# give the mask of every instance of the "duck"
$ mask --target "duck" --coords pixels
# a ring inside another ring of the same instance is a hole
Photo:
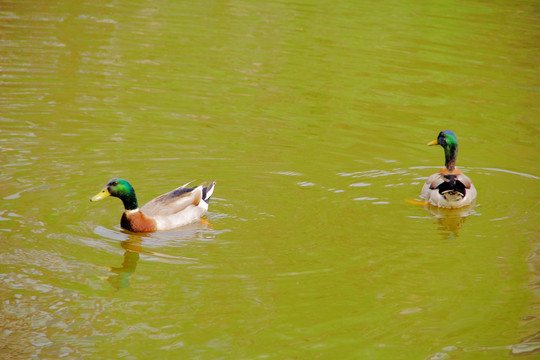
[[[421,191],[421,197],[425,199],[428,203],[437,207],[446,208],[460,208],[472,204],[475,200],[477,196],[477,192],[470,178],[456,168],[456,163],[458,151],[458,142],[456,134],[450,130],[445,130],[440,132],[436,140],[431,141],[426,145],[433,146],[439,145],[444,148],[445,158],[445,167],[436,173],[428,177]]]
[[[128,181],[118,178],[112,178],[101,191],[90,199],[92,202],[101,200],[109,196],[116,197],[123,201],[124,211],[121,218],[120,224],[123,229],[133,232],[153,232],[157,231],[170,230],[201,220],[201,217],[208,211],[208,204],[215,188],[216,182],[212,181],[209,185],[202,184],[195,187],[188,187],[188,183],[153,199],[140,208],[139,207],[135,191],[132,185]]]

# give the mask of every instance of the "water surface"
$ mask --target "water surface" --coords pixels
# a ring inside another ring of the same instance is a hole
[[[6,358],[125,359],[175,358],[476,359],[534,358],[539,352],[540,200],[538,60],[538,8],[535,2],[335,1],[327,4],[308,1],[120,2],[51,3],[7,1],[0,3],[0,246],[1,355]],[[211,225],[197,224],[170,232],[134,235],[120,230],[121,203],[114,198],[94,204],[87,201],[113,177],[127,178],[136,188],[140,204],[191,180],[218,180],[207,218]],[[465,213],[440,211],[415,204],[424,180],[443,165],[443,150],[424,145],[445,128],[458,134],[460,149],[458,165],[473,180],[478,190],[477,204]]]

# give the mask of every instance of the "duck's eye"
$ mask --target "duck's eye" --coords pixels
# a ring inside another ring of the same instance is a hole
[[[446,138],[444,136],[440,136],[438,140],[439,144],[443,145],[443,147],[446,143]]]
[[[118,184],[119,183],[115,181],[110,184],[112,186],[117,186]]]

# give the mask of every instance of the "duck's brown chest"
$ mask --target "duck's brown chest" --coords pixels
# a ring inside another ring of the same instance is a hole
[[[140,211],[137,211],[133,213],[123,213],[121,220],[121,227],[127,230],[135,232],[153,232],[157,230],[156,221],[148,218],[143,215]]]

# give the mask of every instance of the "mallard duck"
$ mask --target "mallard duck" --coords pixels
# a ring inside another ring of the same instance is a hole
[[[215,181],[211,182],[208,186],[200,185],[196,187],[188,188],[189,183],[167,193],[157,197],[149,202],[139,209],[136,195],[134,189],[129,182],[123,179],[114,178],[110,180],[100,193],[91,198],[91,201],[97,201],[109,196],[117,197],[122,200],[125,209],[121,219],[121,227],[127,230],[135,232],[152,232],[160,230],[168,230],[180,227],[198,220],[205,214],[208,209],[208,203],[215,187]]]
[[[455,167],[458,150],[458,144],[456,135],[451,130],[445,130],[440,132],[437,139],[426,144],[430,146],[437,145],[441,145],[445,152],[445,167],[428,178],[421,191],[421,196],[432,205],[445,208],[458,208],[469,205],[476,199],[477,192],[471,180],[459,170]]]

